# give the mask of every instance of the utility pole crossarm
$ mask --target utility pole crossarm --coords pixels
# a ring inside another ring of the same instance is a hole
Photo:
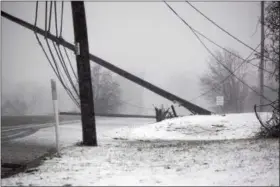
[[[140,85],[153,92],[173,102],[177,102],[182,106],[189,110],[194,112],[198,114],[209,115],[211,114],[211,112],[190,102],[183,99],[154,85],[120,68],[94,55],[90,54],[89,53],[89,58],[96,63],[104,67],[125,78],[139,85]],[[61,38],[58,38],[50,33],[45,31],[44,30],[13,16],[3,11],[1,11],[1,16],[2,16],[16,23],[37,33],[43,36],[45,36],[49,39],[60,44],[69,49],[75,52],[76,48],[73,44],[72,44],[66,41]]]

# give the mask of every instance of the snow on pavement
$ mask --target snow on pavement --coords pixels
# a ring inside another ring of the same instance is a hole
[[[253,114],[231,114],[233,115],[219,116],[192,116],[169,120],[166,120],[160,123],[144,125],[143,127],[129,128],[120,136],[115,132],[124,132],[121,130],[113,131],[99,135],[99,147],[94,147],[64,146],[61,158],[56,157],[45,161],[38,169],[38,171],[30,173],[22,173],[6,179],[2,179],[2,186],[31,185],[110,185],[217,185],[268,185],[279,186],[279,143],[278,139],[238,140],[222,140],[223,135],[217,134],[221,131],[213,131],[223,126],[224,135],[236,139],[242,137],[251,136],[256,132],[259,127],[253,118]],[[72,137],[80,137],[82,132],[73,126],[63,133],[68,137],[66,142],[70,143],[72,138],[72,142],[78,140]],[[206,141],[195,141],[203,139],[199,135],[196,140],[194,135],[190,136],[187,131],[196,133],[201,128],[208,128],[206,132],[200,132],[206,136]],[[117,137],[122,137],[129,138],[133,137],[128,141],[113,140]],[[183,128],[189,124],[188,130]],[[242,133],[241,137],[236,133]],[[210,141],[219,139],[221,141]],[[194,129],[190,129],[191,125]],[[138,139],[145,139],[141,141]]]

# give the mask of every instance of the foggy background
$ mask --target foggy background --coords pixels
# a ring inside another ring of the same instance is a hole
[[[168,91],[189,101],[202,93],[202,89],[199,83],[199,79],[207,70],[207,62],[210,56],[193,34],[166,6],[163,2],[85,2],[90,52],[95,55]],[[1,48],[2,66],[1,71],[2,100],[13,94],[17,94],[29,101],[34,96],[37,102],[32,102],[28,110],[28,114],[45,114],[52,113],[52,108],[50,84],[50,79],[56,77],[53,72],[37,41],[33,32],[1,17]],[[191,2],[201,11],[235,36],[254,48],[260,43],[260,24],[256,27],[260,13],[260,2]],[[154,114],[153,105],[158,106],[162,104],[170,106],[171,102],[115,74],[115,79],[120,83],[122,100],[126,102],[120,108],[119,113],[131,113]],[[228,36],[200,15],[185,2],[170,2],[170,4],[190,25],[222,46],[234,49],[245,59],[252,51]],[[5,2],[1,1],[1,10],[33,24],[34,20],[36,2]],[[64,2],[63,38],[71,43],[74,43],[72,15],[70,2]],[[60,111],[71,111],[75,106],[56,78],[58,82]],[[250,70],[247,82],[251,85],[258,85],[257,68],[249,65]],[[40,1],[38,23],[39,27],[44,28],[44,3]],[[203,97],[191,102],[210,110],[211,105]],[[189,113],[186,109],[175,107],[181,115]],[[218,50],[218,48],[207,42],[206,43],[212,51]],[[72,63],[76,69],[75,55],[71,53]],[[58,3],[58,12],[60,12],[60,3]],[[131,105],[142,106],[137,107]]]

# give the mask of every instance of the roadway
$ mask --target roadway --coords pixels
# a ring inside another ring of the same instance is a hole
[[[31,162],[36,159],[44,155],[49,151],[51,147],[44,142],[35,140],[31,141],[25,141],[26,138],[35,133],[42,129],[50,127],[54,125],[53,123],[47,123],[43,124],[38,124],[16,125],[11,126],[7,125],[1,127],[1,159],[2,163],[8,164],[17,164],[24,165]],[[96,117],[96,123],[97,133],[103,133],[111,130],[115,128],[119,128],[127,126],[133,127],[140,126],[144,124],[155,122],[155,119],[131,118],[118,118],[114,117],[110,118],[106,117]],[[68,121],[66,122],[62,122],[61,125],[69,126],[70,124],[79,126],[81,121]],[[2,166],[1,170],[4,175],[5,171]]]
[[[14,125],[8,126],[10,125],[2,126],[1,129],[1,143],[2,145],[8,143],[12,140],[25,137],[30,135],[34,133],[43,128],[47,128],[52,126],[55,124],[53,123],[45,123],[41,124],[34,124],[18,125]],[[67,124],[76,122],[80,122],[76,120],[77,121],[68,121],[60,123],[61,124]]]
[[[2,145],[8,143],[12,140],[25,137],[30,135],[34,133],[43,128],[47,128],[55,125],[53,124],[55,123],[45,123],[41,124],[37,124],[15,125],[11,125],[2,126],[1,129],[1,143]],[[143,118],[132,118],[106,117],[96,117],[96,127],[98,131],[102,131],[102,132],[116,128],[120,128],[126,126],[138,126],[144,124],[142,123],[151,122],[155,122],[155,119]],[[72,120],[74,121],[68,121],[60,122],[61,125],[65,125],[73,123],[78,123],[81,121],[77,120]]]

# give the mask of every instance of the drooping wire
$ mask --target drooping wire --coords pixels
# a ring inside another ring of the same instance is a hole
[[[244,61],[245,59],[241,57],[233,52],[229,50],[224,47],[223,47],[212,40],[204,35],[200,32],[197,30],[193,28],[192,28],[195,32],[207,40],[211,43],[225,51],[240,59]],[[246,60],[247,62],[248,63],[258,68],[259,69],[260,69],[272,75],[274,73],[272,72],[271,72],[266,69],[254,64],[248,59]],[[253,50],[252,52],[254,52]],[[256,48],[255,49],[256,51]]]
[[[250,55],[245,59],[236,54],[225,48],[216,43],[204,35],[202,34],[198,31],[193,28],[192,28],[196,33],[203,37],[210,42],[215,45],[227,52],[242,60],[243,60],[242,64],[241,64],[234,70],[233,71],[234,74],[245,62],[249,63],[254,66],[258,68],[259,69],[263,70],[270,74],[272,74],[273,73],[259,66],[252,63],[251,62],[249,59],[254,53],[254,51],[252,51]],[[213,90],[217,88],[217,87],[210,89],[206,91],[200,95],[190,100],[192,101],[197,99],[209,93]],[[231,74],[224,79],[219,83],[222,84],[229,78],[230,78]],[[261,43],[254,49],[256,50],[258,49],[261,44]],[[265,85],[264,86],[269,88],[270,89],[275,92],[275,90]],[[266,30],[267,32],[267,29]]]
[[[64,47],[66,46],[63,46],[64,52],[66,56],[71,69],[74,76],[76,80],[77,81],[78,81],[78,77],[72,65],[72,63],[70,59],[69,55],[66,48]],[[60,21],[61,19],[60,27],[60,31],[59,38],[64,39],[62,38],[63,24],[64,8],[64,3],[62,0],[61,5],[61,14],[60,18],[61,16]]]
[[[63,47],[65,53],[67,58],[68,62],[69,63],[74,76],[75,76],[76,80],[78,80],[77,74],[76,73],[72,65],[72,63],[69,56],[67,51],[65,47]]]
[[[58,78],[60,81],[61,82],[61,80],[59,78],[58,72],[57,72],[55,68],[51,62],[51,61],[47,53],[42,44],[42,43],[39,38],[37,33],[35,32],[34,31],[35,35],[35,36],[40,46],[44,53],[44,54],[46,57],[49,63],[55,74]],[[38,10],[38,1],[36,1],[35,19],[34,25],[37,26]],[[47,21],[45,23],[45,28],[47,31]],[[47,1],[46,3],[46,9],[45,13],[48,13],[47,12]],[[70,94],[69,96],[71,97]],[[46,15],[48,14],[44,14]],[[45,19],[47,20],[47,18]],[[63,86],[63,83],[62,84]]]
[[[54,48],[59,60],[66,75],[66,76],[68,79],[77,97],[79,98],[79,94],[76,87],[75,86],[70,75],[69,74],[67,67],[65,64],[65,61],[62,54],[60,49],[58,45],[54,42],[53,43]]]
[[[45,34],[47,31],[47,20],[48,14],[47,16],[48,10],[48,1],[46,1],[45,4]]]
[[[211,43],[225,51],[244,61],[245,59],[240,56],[229,50],[224,47],[223,47],[215,42],[215,41],[212,40],[208,37],[203,34],[199,31],[193,28],[188,24],[195,32]],[[258,68],[259,69],[263,70],[272,75],[274,73],[267,70],[266,69],[252,63],[250,59],[249,61],[247,58],[247,63],[248,63]],[[179,16],[179,17],[182,21],[184,19]],[[253,52],[256,51],[256,48],[255,48]],[[268,30],[267,28],[266,31]]]
[[[214,86],[208,90],[204,92],[200,95],[190,100],[193,101],[213,91],[213,90],[218,89],[219,86],[215,86]],[[245,63],[254,53],[255,52],[251,52],[245,60],[244,58],[244,61],[240,63],[238,67],[237,67],[231,72],[234,73],[245,64]],[[219,85],[220,85],[224,84],[227,79],[229,79],[232,75],[233,74],[229,74],[229,75],[224,78],[224,79],[219,82]],[[260,44],[255,48],[256,50],[260,45]]]
[[[75,85],[74,84],[72,79],[70,75],[64,59],[61,51],[60,46],[58,43],[56,43],[53,41],[54,48],[61,64],[66,75],[66,76],[68,79],[72,87],[72,88],[75,92],[77,97],[79,97],[79,94]],[[55,8],[55,21],[56,33],[57,38],[58,36],[58,24],[56,4],[58,2],[54,2]]]
[[[60,35],[58,36],[62,37],[62,32],[63,24],[63,20],[64,6],[64,1],[62,1],[61,4],[61,22],[60,27],[61,25],[60,30]]]
[[[261,53],[257,51],[247,44],[236,37],[234,36],[226,30],[220,26],[218,24],[208,17],[203,13],[199,10],[193,5],[189,2],[185,0],[186,3],[188,4],[195,10],[205,18],[221,30],[237,41],[253,51],[258,54],[259,54]],[[264,57],[272,61],[275,61],[269,57],[265,56]]]
[[[267,100],[267,101],[272,102],[272,101],[263,95],[262,95],[254,89],[241,79],[237,76],[226,66],[218,59],[204,43],[197,34],[192,28],[184,19],[180,17],[176,11],[167,3],[164,0],[164,2],[169,9],[187,26],[188,26],[193,33],[200,42],[209,53],[217,62],[218,63],[222,66],[232,75],[242,83],[254,92],[261,97],[262,97]]]
[[[209,93],[218,88],[218,86],[214,86],[208,90],[204,92],[200,95],[190,100],[191,101],[193,101]],[[244,60],[237,68],[233,70],[233,73],[235,73],[246,61],[248,59],[254,54],[253,50],[250,55],[245,59]],[[221,81],[220,80],[219,85],[224,84],[224,83],[227,79],[231,77],[231,74],[230,74]],[[275,92],[276,92],[278,91],[268,86],[264,85],[264,87],[266,87]],[[255,48],[256,50],[260,45],[260,44]]]
[[[61,74],[60,73],[58,66],[58,65],[55,58],[53,54],[47,38],[45,35],[45,38],[47,45],[48,48],[51,56],[56,68],[57,74],[58,72],[58,77],[59,79],[62,83],[64,86],[64,79],[63,79]],[[48,27],[48,31],[45,32],[48,33],[50,31],[51,27],[51,19],[49,19]],[[52,2],[50,2],[51,4],[50,9],[50,13],[49,18],[51,17],[52,11]],[[47,5],[47,1],[46,4],[46,13],[48,10]],[[45,20],[47,23],[48,18],[46,16]],[[47,16],[47,13],[46,14]]]
[[[62,53],[60,49],[60,47],[57,43],[53,41],[53,46],[57,55],[59,61],[62,66],[63,69],[65,74],[66,74],[66,78],[67,77],[69,82],[76,94],[76,98],[79,98],[79,94],[72,80],[71,76],[70,76],[66,65],[65,64],[65,63]],[[55,12],[55,21],[56,35],[58,38],[58,26],[57,15],[56,2],[54,2]],[[72,91],[68,88],[69,92],[71,92],[71,95],[73,95]],[[76,102],[79,102],[76,100],[75,98]]]
[[[51,26],[52,10],[52,3],[54,2],[50,1],[50,8],[49,17],[49,21],[48,32],[50,32]]]
[[[54,72],[57,76],[58,76],[56,71],[52,63],[51,62],[51,61],[44,48],[41,41],[40,40],[37,33],[35,32],[34,31],[35,35],[35,36],[38,42],[46,57]],[[34,25],[37,26],[38,9],[38,1],[36,1],[36,8],[35,17],[35,21]],[[47,28],[46,26],[45,28]]]
[[[267,100],[267,101],[272,102],[272,101],[263,95],[262,95],[257,91],[254,89],[243,80],[241,79],[237,76],[226,66],[213,54],[210,50],[203,42],[199,37],[200,36],[196,35],[200,42],[209,53],[209,55],[210,53],[212,57],[216,59],[216,62],[222,66],[232,75],[238,79],[242,84],[246,86],[251,90],[257,94],[258,96],[262,97]]]
[[[73,94],[66,85],[65,82],[65,81],[62,74],[60,73],[59,68],[53,53],[52,52],[50,45],[46,36],[45,38],[49,52],[55,65],[57,73],[57,76],[59,80],[69,96],[75,104],[79,107],[79,102],[77,102],[77,101]],[[48,29],[50,32],[51,26],[51,19],[49,19],[49,25]],[[52,10],[52,6],[50,6],[50,15],[49,15],[51,18]],[[46,12],[45,15],[47,15],[48,8],[47,6],[47,2],[46,5],[46,10],[45,8]],[[47,16],[45,19],[46,23],[47,21]],[[47,23],[44,24],[47,26]]]
[[[55,19],[55,26],[56,36],[58,36],[58,30],[57,17],[57,3],[55,0],[54,5]]]

